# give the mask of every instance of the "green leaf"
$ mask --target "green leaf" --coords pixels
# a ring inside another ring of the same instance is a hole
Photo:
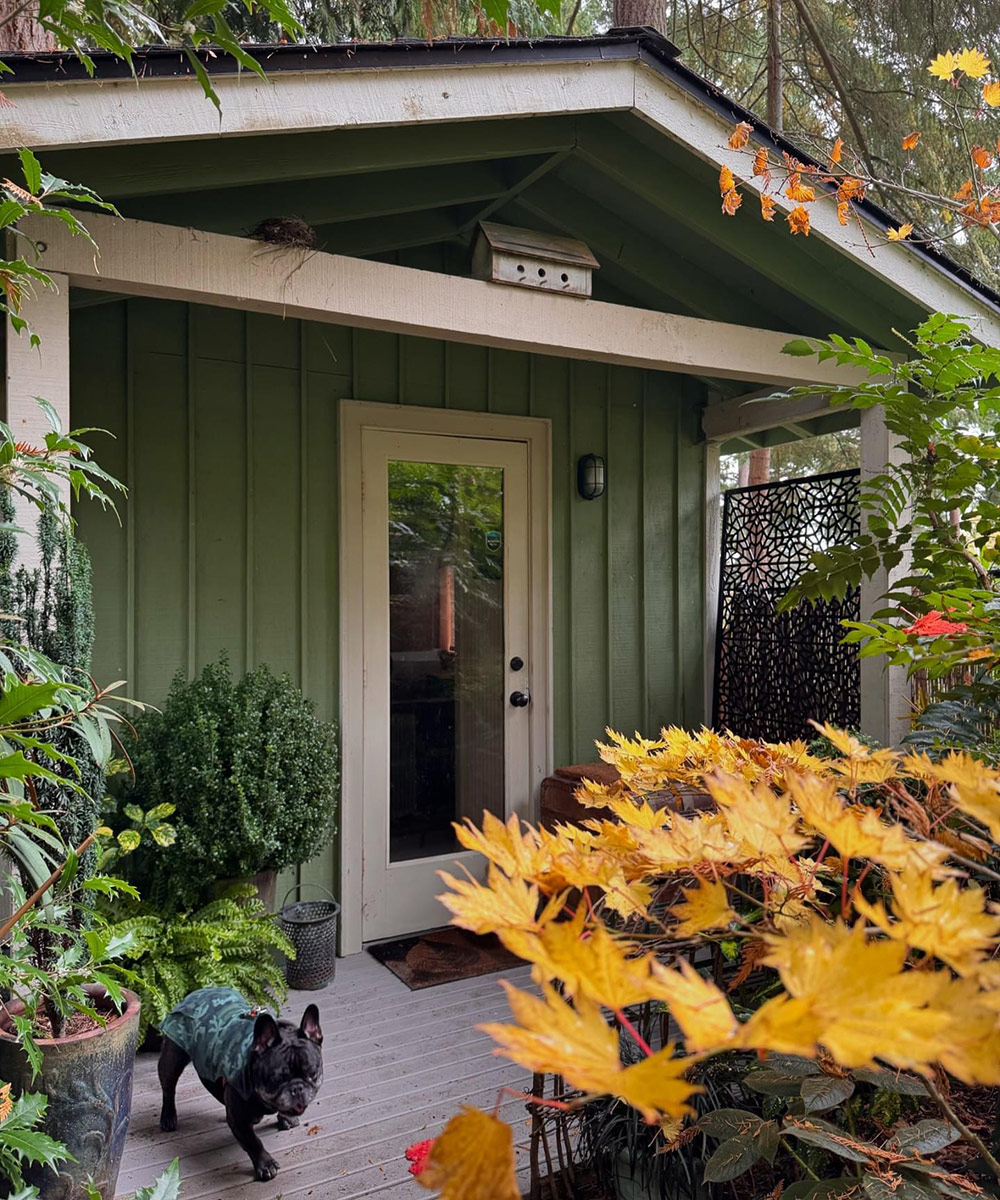
[[[775,1071],[763,1069],[751,1071],[747,1073],[744,1081],[746,1086],[760,1094],[784,1097],[799,1097],[803,1082],[802,1077],[785,1074]]]
[[[757,1143],[760,1154],[768,1163],[773,1164],[780,1145],[780,1129],[776,1121],[770,1120],[763,1124],[754,1136]]]
[[[816,349],[813,344],[805,339],[800,338],[787,342],[782,349],[782,353],[792,356],[803,357],[812,356],[816,353]]]
[[[66,685],[61,682],[36,682],[26,683],[16,679],[9,679],[5,681],[3,693],[0,697],[0,727],[15,724],[52,706]]]
[[[945,1121],[934,1119],[924,1119],[913,1125],[900,1127],[894,1131],[889,1144],[903,1153],[932,1154],[959,1140],[961,1133]]]
[[[179,1161],[175,1157],[173,1161],[151,1186],[139,1189],[136,1193],[134,1200],[177,1200],[180,1193],[180,1180]]]
[[[739,1177],[752,1167],[761,1156],[758,1145],[752,1137],[741,1136],[731,1138],[721,1143],[705,1165],[703,1178],[707,1182],[726,1182]]]
[[[749,1111],[731,1108],[724,1108],[711,1111],[703,1115],[695,1125],[699,1131],[719,1140],[724,1140],[744,1135],[757,1133],[764,1123],[761,1117]]]
[[[180,1179],[179,1162],[176,1158],[150,1187],[139,1189],[135,1195],[135,1200],[176,1200],[180,1193]]]
[[[121,831],[117,836],[117,841],[122,853],[127,854],[133,852],[141,843],[141,836],[137,830],[131,829]]]
[[[861,1068],[855,1070],[853,1074],[856,1080],[873,1085],[881,1090],[907,1096],[924,1096],[928,1095],[925,1084],[918,1078],[914,1076],[880,1069]]]
[[[819,1147],[849,1161],[858,1162],[868,1162],[872,1156],[864,1151],[864,1143],[851,1138],[846,1132],[829,1125],[822,1126],[817,1122],[799,1122],[789,1121],[783,1128],[783,1135],[793,1137]],[[878,1152],[875,1147],[870,1147],[873,1154]]]
[[[781,1200],[837,1200],[841,1197],[858,1196],[859,1181],[856,1176],[847,1176],[827,1179],[816,1182],[808,1179],[792,1183],[783,1190]]]
[[[802,1082],[801,1095],[807,1113],[824,1111],[837,1107],[849,1098],[854,1093],[855,1083],[849,1078],[838,1078],[826,1075],[810,1076]]]

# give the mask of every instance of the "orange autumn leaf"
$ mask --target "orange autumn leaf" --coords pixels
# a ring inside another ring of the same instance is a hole
[[[451,1118],[440,1135],[435,1139],[421,1170],[415,1177],[425,1189],[441,1191],[441,1200],[519,1200],[520,1190],[517,1184],[512,1129],[497,1118],[479,1110],[464,1106],[461,1113]]]
[[[897,228],[890,228],[887,232],[887,237],[889,241],[896,242],[906,240],[913,231],[913,225],[910,223],[905,223]]]
[[[761,213],[762,219],[769,222],[773,221],[775,207],[775,202],[771,196],[766,194],[761,194]]]
[[[814,189],[801,183],[801,177],[797,172],[789,177],[788,184],[785,194],[788,198],[799,203],[808,203],[815,200],[815,193]]]
[[[975,165],[981,169],[987,169],[993,164],[994,158],[992,153],[984,147],[979,145],[976,145],[971,148],[970,154]]]
[[[954,199],[967,199],[971,198],[973,191],[973,183],[971,179],[967,179],[953,195]]]
[[[734,188],[725,193],[723,200],[722,209],[725,214],[730,216],[734,215],[742,203],[742,195]]]
[[[752,173],[755,177],[762,177],[769,178],[770,174],[769,169],[769,158],[768,153],[765,147],[759,147],[755,154],[753,162]]]
[[[11,1098],[11,1086],[8,1082],[0,1086],[0,1123],[6,1121],[13,1109],[13,1102]]]
[[[914,131],[903,137],[901,145],[903,150],[911,150],[915,148],[920,140],[922,134],[918,131]]]
[[[830,161],[833,163],[841,163],[843,148],[844,144],[842,138],[837,137],[830,152]]]
[[[866,186],[863,181],[853,177],[847,177],[840,184],[837,191],[837,200],[842,202],[848,200],[855,199],[859,200],[863,198]]]
[[[741,149],[747,145],[752,131],[752,126],[748,123],[744,121],[739,123],[734,129],[728,141],[728,146],[732,149]]]
[[[810,218],[808,210],[804,207],[800,205],[788,213],[787,219],[790,229],[793,234],[802,234],[808,237],[810,230]]]
[[[735,188],[736,184],[732,170],[727,166],[723,166],[720,171],[719,176],[719,184],[720,194],[724,196]]]
[[[849,225],[850,215],[850,203],[847,201],[842,201],[837,204],[837,217],[840,225],[845,226]]]
[[[1000,106],[1000,81],[993,81],[984,85],[982,95],[984,102],[991,107],[996,107]]]

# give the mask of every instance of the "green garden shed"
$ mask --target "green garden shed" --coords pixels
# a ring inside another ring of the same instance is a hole
[[[440,923],[436,869],[457,859],[448,821],[467,815],[536,815],[540,782],[556,765],[589,760],[607,724],[628,732],[704,721],[714,632],[720,450],[807,435],[844,421],[823,396],[837,369],[780,353],[789,336],[859,335],[887,349],[903,349],[893,334],[938,309],[970,316],[983,339],[1000,342],[1000,301],[930,249],[885,243],[886,213],[862,206],[872,237],[838,226],[833,206],[818,206],[808,238],[746,210],[732,218],[720,212],[717,179],[733,123],[747,119],[761,145],[802,155],[690,71],[667,40],[647,30],[616,30],[603,37],[258,47],[268,80],[246,74],[221,52],[205,60],[222,105],[216,112],[175,49],[138,55],[135,73],[98,53],[94,78],[64,56],[11,56],[0,130],[10,176],[17,146],[33,147],[46,170],[93,187],[123,213],[87,219],[101,253],[62,229],[38,228],[42,264],[59,286],[29,303],[42,350],[10,336],[5,350],[7,419],[29,439],[38,429],[33,396],[47,397],[71,424],[111,430],[99,460],[130,488],[121,523],[93,508],[78,514],[95,565],[97,677],[127,680],[128,694],[157,704],[177,671],[194,672],[225,650],[236,672],[263,662],[295,679],[342,731],[343,787],[337,842],[301,876],[333,886],[343,902],[342,950]],[[861,683],[864,723],[891,738],[901,702],[897,680],[868,667]],[[262,222],[295,216],[315,231],[315,245],[247,237]],[[893,451],[876,411],[862,427],[864,469],[877,469]],[[746,405],[745,399],[791,384],[816,385],[811,399]]]

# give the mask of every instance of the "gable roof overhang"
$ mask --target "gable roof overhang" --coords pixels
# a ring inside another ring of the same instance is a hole
[[[109,194],[129,216],[234,233],[291,197],[306,209],[298,214],[326,228],[324,214],[332,214],[333,250],[368,255],[465,237],[482,216],[567,233],[588,242],[602,263],[601,286],[635,304],[804,333],[858,332],[886,343],[891,329],[936,309],[968,316],[983,339],[1000,345],[1000,298],[934,249],[880,240],[892,218],[872,204],[862,206],[872,239],[839,227],[832,205],[815,205],[811,239],[794,238],[745,212],[734,220],[719,214],[712,176],[734,157],[725,144],[733,122],[748,119],[762,145],[808,157],[682,65],[672,44],[648,30],[623,30],[598,38],[549,38],[534,42],[455,39],[370,45],[261,47],[254,50],[269,73],[263,82],[221,54],[205,61],[221,101],[220,114],[205,100],[178,50],[150,49],[137,57],[137,81],[114,57],[98,56],[94,80],[69,56],[8,56],[14,79],[3,86],[11,106],[0,109],[0,152],[26,145],[43,152],[45,166]],[[712,250],[714,261],[701,271],[695,251],[689,245]],[[392,228],[392,237],[373,238],[373,226]]]

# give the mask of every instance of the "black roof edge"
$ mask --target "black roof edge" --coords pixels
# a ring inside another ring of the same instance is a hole
[[[650,27],[614,28],[601,35],[575,36],[551,35],[539,38],[510,38],[452,37],[429,40],[416,38],[377,43],[363,43],[254,45],[245,47],[267,72],[400,67],[402,58],[409,57],[411,66],[470,65],[524,60],[580,62],[636,59],[665,75],[728,121],[749,123],[757,141],[810,165],[824,167],[818,160],[680,61],[678,47]],[[3,53],[3,61],[13,72],[0,87],[35,82],[66,82],[92,78],[77,57],[70,53]],[[965,289],[1000,313],[1000,294],[936,247],[907,242],[904,249],[955,279]],[[135,75],[140,78],[195,78],[184,52],[175,47],[149,46],[138,49],[134,57]],[[109,51],[91,51],[95,80],[132,79],[131,67]],[[230,54],[217,49],[201,49],[197,55],[210,75],[233,75],[245,70]],[[899,223],[888,211],[867,198],[859,206],[878,228],[887,230]]]

